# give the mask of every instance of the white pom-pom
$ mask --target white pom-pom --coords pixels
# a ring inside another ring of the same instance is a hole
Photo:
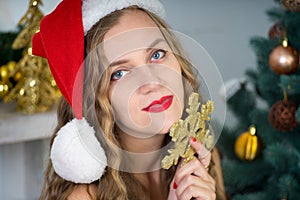
[[[107,159],[104,150],[100,144],[95,136],[95,132],[93,128],[89,125],[84,118],[80,120],[74,119],[68,123],[58,131],[57,135],[54,140],[51,150],[50,158],[51,158],[53,167],[56,173],[61,177],[66,180],[76,183],[90,183],[96,180],[100,179],[104,172],[107,165]]]

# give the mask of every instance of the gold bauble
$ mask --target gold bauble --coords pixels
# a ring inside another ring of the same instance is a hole
[[[0,81],[0,98],[2,98],[7,94],[9,90],[9,86],[6,84]]]
[[[17,72],[14,76],[15,77],[13,77],[15,81],[18,81],[23,77],[21,72]]]
[[[0,80],[3,80],[1,81],[6,82],[7,81],[9,77],[9,73],[8,68],[6,65],[4,65],[0,67]]]
[[[258,157],[258,156],[261,152],[261,149],[262,147],[260,138],[256,135],[256,129],[254,125],[249,126],[249,130],[241,134],[237,139],[235,143],[235,153],[238,158],[245,161],[251,161]]]
[[[17,63],[14,61],[9,61],[7,64],[8,71],[11,73],[15,70],[16,66]]]

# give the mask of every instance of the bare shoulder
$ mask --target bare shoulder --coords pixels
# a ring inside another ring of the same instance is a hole
[[[79,184],[70,195],[68,198],[68,200],[92,200],[96,199],[96,185],[90,184],[91,185],[87,185]]]

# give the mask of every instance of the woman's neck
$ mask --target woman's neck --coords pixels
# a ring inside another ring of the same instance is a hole
[[[156,151],[162,148],[163,144],[164,144],[165,134],[158,134],[151,136],[147,138],[138,138],[126,133],[120,132],[118,133],[121,144],[124,149],[124,150],[135,153],[147,153],[151,152]]]
[[[166,195],[166,189],[165,189],[162,181],[161,166],[161,161],[163,153],[163,148],[165,141],[166,134],[157,134],[153,136],[146,138],[137,138],[123,132],[119,132],[118,134],[122,147],[126,151],[123,155],[124,160],[125,164],[129,170],[128,172],[132,173],[137,180],[147,189],[151,198],[156,200],[163,199]]]
[[[158,170],[162,167],[160,163],[162,158],[163,152],[163,148],[165,136],[164,134],[159,134],[152,136],[148,138],[137,138],[125,133],[119,133],[119,138],[123,149],[122,153],[123,161],[124,166],[127,172],[134,173],[144,173]]]

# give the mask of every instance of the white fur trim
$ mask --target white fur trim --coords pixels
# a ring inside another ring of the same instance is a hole
[[[103,149],[95,136],[95,132],[93,128],[89,125],[84,118],[80,120],[74,119],[68,123],[60,129],[55,138],[52,146],[51,151],[50,157],[52,161],[53,167],[56,173],[64,179],[76,183],[90,183],[96,180],[100,179],[104,172],[107,165],[107,161],[105,153]]]
[[[83,0],[82,11],[83,22],[84,30],[84,34],[86,34],[90,28],[102,18],[111,13],[117,10],[120,10],[127,7],[135,5],[139,7],[149,11],[159,16],[164,19],[166,15],[163,5],[157,0]]]

